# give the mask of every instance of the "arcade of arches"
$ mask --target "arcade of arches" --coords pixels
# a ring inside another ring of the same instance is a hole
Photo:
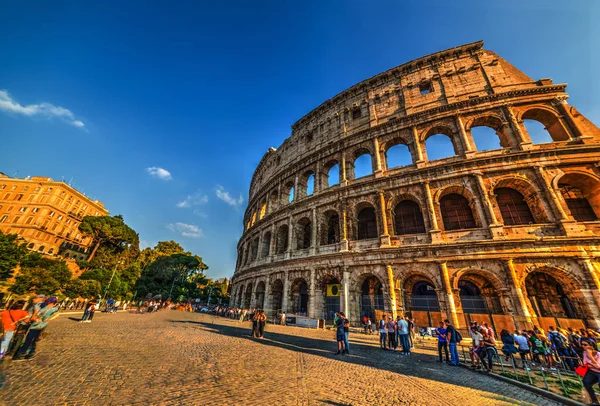
[[[371,271],[349,269],[342,273],[338,268],[288,272],[278,272],[270,278],[261,277],[240,283],[232,295],[233,305],[248,308],[262,308],[272,315],[282,312],[328,320],[332,320],[336,311],[344,311],[355,325],[365,316],[375,321],[383,315],[411,315],[419,326],[433,326],[446,317],[463,329],[470,320],[486,321],[498,328],[516,329],[535,325],[588,326],[600,326],[600,293],[592,278],[585,278],[586,272],[600,272],[600,267],[590,261],[579,262],[579,268],[542,264],[520,263],[510,260],[490,261],[489,269],[472,267],[454,268],[451,263],[435,262],[422,266],[420,271],[411,271],[409,266],[376,267]]]

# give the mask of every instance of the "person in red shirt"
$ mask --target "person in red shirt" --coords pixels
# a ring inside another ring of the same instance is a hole
[[[26,319],[29,318],[29,313],[23,309],[25,301],[21,300],[14,303],[9,310],[2,311],[1,320],[4,328],[5,334],[0,345],[0,361],[4,357],[11,343],[17,323]]]

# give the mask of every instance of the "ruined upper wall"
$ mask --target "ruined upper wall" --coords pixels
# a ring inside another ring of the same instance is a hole
[[[326,101],[292,125],[292,135],[277,149],[270,148],[263,157],[254,174],[250,189],[250,200],[264,181],[273,177],[281,169],[300,160],[307,154],[323,148],[357,132],[434,108],[482,96],[525,88],[534,85],[532,79],[492,52],[482,49],[483,42],[479,41],[435,53],[398,66],[359,83]]]

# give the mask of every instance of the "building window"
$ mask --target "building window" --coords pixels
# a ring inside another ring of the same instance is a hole
[[[361,118],[362,114],[362,112],[360,108],[357,108],[352,111],[352,118],[353,120]]]
[[[1,219],[0,217],[0,223],[2,223],[7,221],[8,217],[9,216],[5,215],[4,216],[3,215]]]
[[[26,224],[31,224],[32,220],[33,222],[33,217],[29,217],[26,221]]]
[[[37,186],[34,191],[37,192],[39,192],[41,188],[40,186]]]
[[[39,252],[43,252],[45,248],[45,246],[40,246],[38,249]]]
[[[38,209],[37,207],[32,210],[33,213],[37,213],[39,211],[39,207]]]
[[[51,187],[50,186],[47,190],[47,192],[52,192],[53,188]]]
[[[394,222],[396,235],[400,235],[425,233],[425,228],[423,216],[420,208],[418,204],[409,200],[404,200],[397,204],[394,210]]]
[[[531,212],[522,194],[515,190],[510,188],[499,188],[495,190],[497,203],[500,209],[504,224],[507,225],[518,225],[534,223],[534,220]]]
[[[19,211],[20,212],[26,212],[27,208],[25,207],[21,207]]]
[[[55,213],[54,211],[50,211],[49,216],[49,217],[53,217]]]
[[[16,184],[15,186],[14,184],[11,189],[12,190],[16,190],[17,188]]]
[[[53,248],[50,248],[48,252],[48,254],[53,254],[54,250]]]
[[[377,225],[376,218],[375,209],[371,207],[362,209],[359,213],[357,217],[358,221],[358,240],[374,238],[378,237],[377,236]]]
[[[6,188],[6,184],[2,184],[4,185],[0,185],[0,190],[2,190]]]
[[[5,197],[4,195],[4,200],[8,200],[8,198],[9,198],[11,194],[10,193],[6,193]]]
[[[421,95],[425,95],[430,93],[434,90],[432,88],[432,84],[429,80],[428,82],[421,83],[419,86],[420,93]]]
[[[29,186],[24,186],[23,191],[27,191],[29,188]]]
[[[560,191],[573,217],[577,221],[594,221],[598,220],[596,214],[588,200],[580,189],[566,184],[559,184]]]
[[[20,216],[16,216],[13,222],[14,223],[18,223],[18,222],[20,218]]]
[[[58,218],[59,221],[62,220],[63,216],[61,215],[59,215]]]
[[[15,199],[16,200],[21,200],[23,196],[23,194],[18,194]]]
[[[64,197],[66,193],[63,191],[62,191],[60,195],[62,197]]]
[[[476,223],[474,219],[472,211],[468,201],[464,196],[457,194],[450,194],[443,196],[440,200],[440,207],[445,230],[452,230],[476,228]]]

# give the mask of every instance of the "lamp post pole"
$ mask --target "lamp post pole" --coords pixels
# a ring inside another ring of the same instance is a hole
[[[104,302],[108,291],[110,287],[115,274],[117,269],[118,265],[122,261],[118,261],[113,270],[113,272],[109,281],[109,283],[106,288],[102,299],[102,302]]]

